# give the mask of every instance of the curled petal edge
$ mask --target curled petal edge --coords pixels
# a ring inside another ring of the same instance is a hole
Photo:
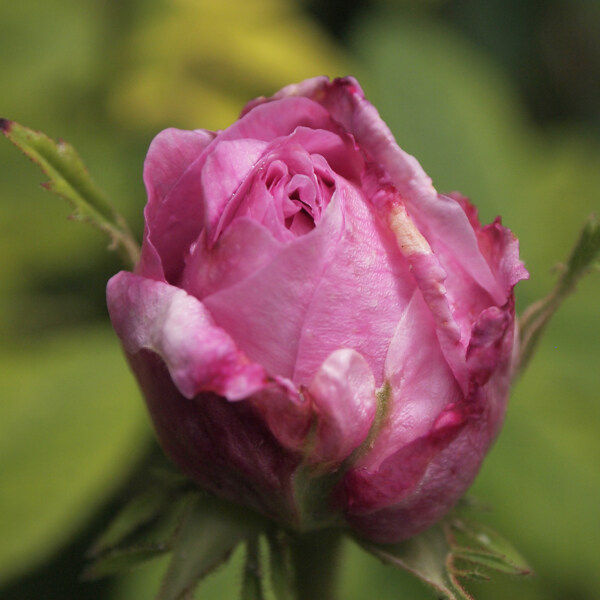
[[[123,271],[112,277],[107,286],[107,302],[112,323],[127,353],[134,354],[143,349],[150,350],[159,355],[166,364],[175,384],[184,397],[191,399],[202,391],[210,391],[225,397],[229,400],[238,400],[248,397],[268,384],[268,378],[262,366],[252,362],[240,351],[227,333],[215,325],[209,313],[199,300],[180,289],[159,281],[148,279]]]
[[[255,396],[252,400],[267,422],[270,429],[281,444],[289,450],[302,453],[310,464],[332,467],[340,464],[366,440],[372,426],[377,408],[375,378],[368,363],[360,353],[350,349],[340,349],[331,353],[321,365],[306,388],[296,389],[290,381],[278,380],[279,387],[269,386]]]

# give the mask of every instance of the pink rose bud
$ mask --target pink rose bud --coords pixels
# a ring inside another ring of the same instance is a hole
[[[142,255],[135,273],[121,272],[109,281],[107,295],[111,319],[143,392],[160,441],[167,454],[193,480],[216,495],[253,508],[286,525],[302,529],[343,522],[371,541],[394,542],[414,535],[440,518],[469,487],[504,418],[516,345],[513,286],[528,275],[518,256],[518,241],[498,220],[482,228],[475,210],[464,197],[439,195],[415,158],[402,151],[355,80],[318,78],[286,87],[272,97],[253,100],[233,125],[222,132],[163,130],[151,144],[143,172],[148,195]]]

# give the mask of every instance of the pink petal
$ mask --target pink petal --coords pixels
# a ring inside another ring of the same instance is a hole
[[[287,451],[275,439],[250,402],[231,402],[212,393],[202,393],[191,400],[182,396],[174,384],[165,364],[157,354],[144,350],[127,356],[143,392],[156,432],[163,449],[187,476],[204,488],[233,502],[252,507],[279,521],[296,522],[293,477],[299,462],[299,457]]]
[[[340,349],[330,354],[321,365],[306,389],[298,390],[290,382],[286,385],[280,380],[280,386],[269,386],[253,397],[252,401],[263,416],[271,431],[282,445],[289,450],[301,453],[313,464],[330,468],[343,462],[367,437],[376,412],[375,380],[369,365],[361,355],[351,349]]]
[[[213,232],[217,225],[225,208],[240,185],[251,174],[254,167],[263,154],[267,146],[266,142],[250,139],[239,139],[232,141],[223,141],[221,136],[207,154],[201,175],[202,181],[202,198],[205,206],[204,227],[207,238],[212,243],[214,236]]]
[[[463,395],[440,349],[433,320],[420,292],[416,290],[397,325],[395,334],[390,344],[385,366],[386,380],[390,388],[389,411],[371,450],[361,458],[355,466],[354,482],[357,477],[364,483],[354,485],[349,493],[354,506],[386,506],[393,503],[413,485],[417,485],[421,472],[408,462],[402,466],[409,448],[420,447],[421,458],[431,460],[430,456],[423,449],[423,442],[433,431],[450,422],[454,425],[463,420],[459,410]],[[392,465],[396,472],[393,480],[388,476]],[[418,464],[426,465],[427,461]]]
[[[245,398],[263,387],[266,382],[266,376],[261,366],[250,362],[238,349],[232,339],[221,329],[217,327],[202,303],[182,290],[166,284],[121,271],[108,282],[107,297],[109,311],[114,328],[121,340],[126,352],[133,355],[144,349],[159,354],[167,366],[175,384],[185,397],[192,398],[201,391],[211,391],[233,400]]]
[[[192,254],[188,257],[181,286],[190,293],[200,299],[241,282],[268,264],[281,250],[282,244],[275,239],[268,230],[259,223],[247,217],[239,217],[222,235],[216,245],[209,249],[203,234],[193,247]]]
[[[373,371],[378,386],[382,384],[385,355],[397,321],[414,290],[414,283],[390,231],[381,225],[358,190],[337,177],[335,192],[317,227],[310,232],[289,242],[270,263],[240,283],[205,298],[204,302],[219,326],[232,333],[240,347],[253,360],[263,365],[269,374],[287,377],[299,384],[307,385],[328,355],[340,348],[352,348],[364,356]]]
[[[155,137],[150,147],[144,166],[144,177],[148,198],[148,202],[144,211],[146,226],[141,260],[137,268],[138,273],[156,279],[166,279],[171,282],[175,280],[182,265],[182,260],[187,246],[197,237],[203,226],[204,208],[201,199],[201,187],[200,170],[202,153],[214,138],[215,134],[204,130],[188,131],[173,129],[166,129]]]
[[[443,256],[450,256],[459,261],[462,267],[476,283],[489,293],[497,305],[505,304],[507,294],[498,283],[478,248],[477,239],[465,213],[457,202],[437,194],[428,177],[416,159],[408,154],[399,147],[389,129],[380,117],[376,108],[367,101],[359,84],[354,78],[348,77],[331,81],[322,77],[284,88],[270,100],[293,96],[306,96],[322,104],[339,123],[354,136],[359,146],[388,172],[392,182],[404,199],[411,216],[444,265]]]
[[[324,362],[316,373],[307,390],[317,416],[316,436],[310,460],[315,463],[336,464],[340,463],[366,439],[376,412],[375,379],[367,362],[358,352],[348,349],[341,349],[332,353]]]

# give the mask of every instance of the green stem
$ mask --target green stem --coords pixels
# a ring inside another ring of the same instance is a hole
[[[336,600],[341,542],[340,532],[336,530],[323,530],[299,535],[291,540],[291,557],[295,576],[294,581],[297,600]]]

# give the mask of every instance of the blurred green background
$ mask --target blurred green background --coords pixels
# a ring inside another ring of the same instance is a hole
[[[600,207],[600,3],[594,0],[220,0],[22,0],[4,3],[2,11],[0,115],[72,142],[96,178],[141,235],[145,195],[141,179],[142,161],[151,138],[164,126],[219,128],[229,125],[247,100],[308,76],[355,74],[405,149],[418,157],[440,191],[460,190],[473,199],[486,223],[499,213],[518,236],[532,280],[519,286],[518,301],[521,308],[550,289],[553,264],[565,259],[585,216]],[[123,600],[152,598],[164,563],[151,564],[127,576],[92,583],[79,581],[85,551],[127,493],[126,484],[155,446],[138,392],[108,324],[104,300],[105,281],[121,267],[97,232],[67,220],[68,207],[35,185],[44,177],[6,141],[0,142],[0,597],[4,600],[58,599]],[[494,509],[482,518],[505,534],[527,556],[538,575],[527,581],[503,579],[474,587],[478,599],[585,600],[600,598],[600,317],[600,276],[596,273],[583,282],[552,323],[531,367],[515,388],[504,430],[471,492]],[[348,543],[342,599],[432,598],[417,581],[383,566]],[[199,588],[198,599],[237,598],[240,555]]]

